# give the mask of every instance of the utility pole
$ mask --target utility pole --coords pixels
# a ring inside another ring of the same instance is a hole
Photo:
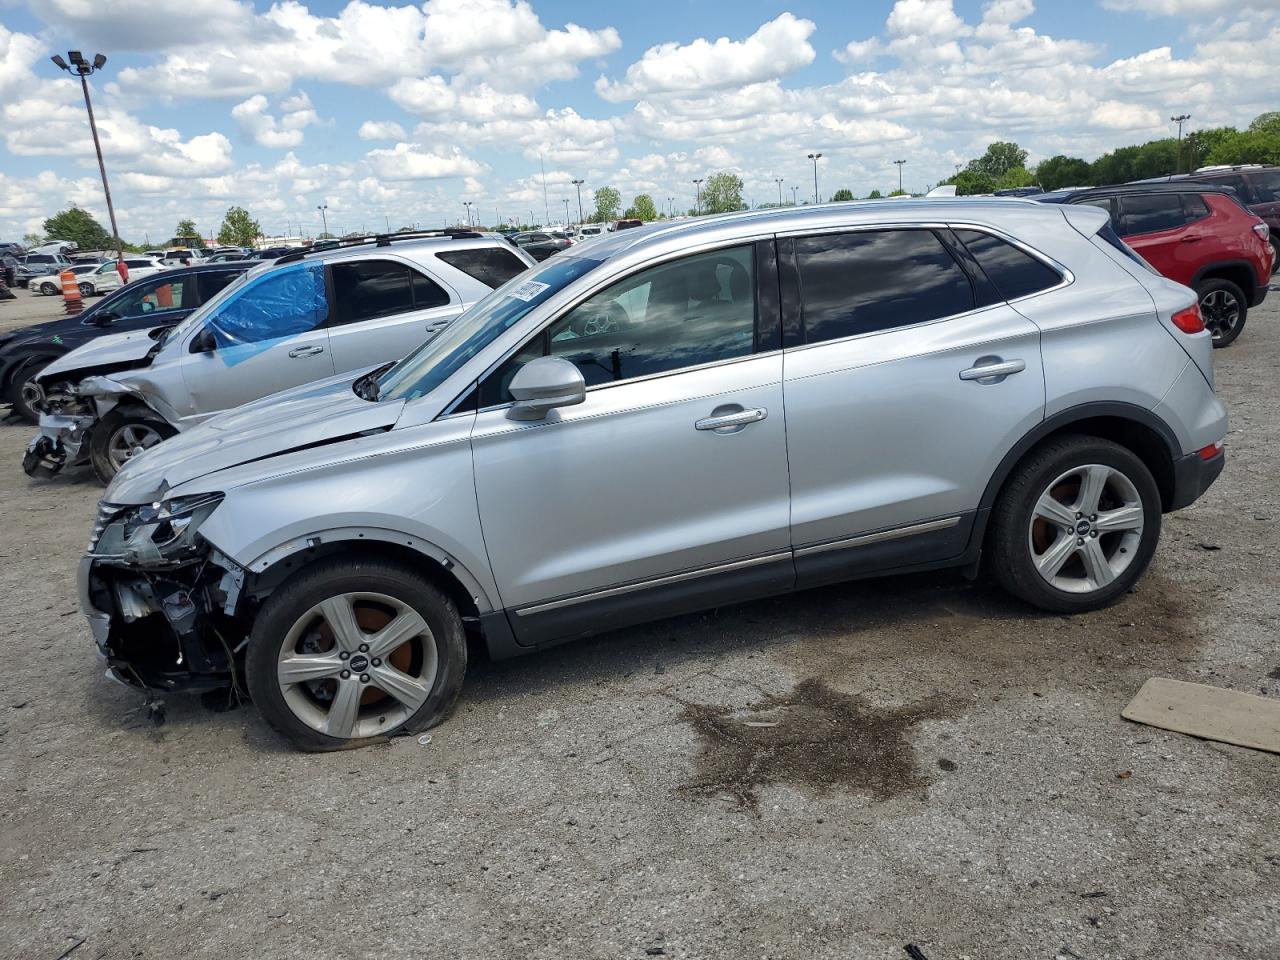
[[[1177,124],[1177,156],[1175,164],[1175,173],[1179,173],[1181,165],[1181,145],[1183,126],[1184,123],[1192,117],[1188,114],[1182,114],[1170,117],[1170,121]]]
[[[545,165],[541,152],[540,154],[540,160],[542,188],[544,195],[544,212],[547,224],[550,222],[549,205],[547,190],[545,171]]]
[[[469,229],[472,225],[472,221],[471,217],[470,208],[473,202],[468,200],[463,202],[465,208],[467,213],[467,225]]]
[[[570,219],[569,208],[569,198],[563,198],[563,202],[565,206],[565,227],[568,228]]]
[[[322,220],[323,232],[327,234],[329,232],[327,226],[327,204],[317,205],[317,209],[321,212]],[[288,224],[286,227],[286,234],[288,230]]]
[[[819,203],[820,199],[818,187],[818,160],[823,156],[822,153],[811,153],[806,156],[813,161],[814,175],[814,200],[815,204]]]
[[[583,223],[584,218],[583,211],[581,193],[581,187],[584,183],[584,179],[573,179],[571,182],[575,187],[577,191],[577,196],[579,211],[579,226]]]
[[[784,178],[775,178],[778,187],[779,203],[779,207],[783,206],[782,186],[784,182]]]
[[[898,189],[899,193],[903,193],[903,167],[907,161],[904,159],[900,159],[892,162],[898,167],[899,183],[899,187]]]
[[[104,194],[118,259],[123,260],[122,240],[119,234],[98,134],[87,81],[88,76],[105,66],[107,59],[103,54],[95,54],[91,63],[84,58],[80,51],[69,51],[67,56],[70,61],[70,65],[58,54],[50,58],[56,66],[70,74],[79,76],[82,85],[82,89],[104,190]]]
[[[701,215],[701,206],[700,187],[705,178],[701,179],[696,179],[692,181],[695,186],[695,215]]]

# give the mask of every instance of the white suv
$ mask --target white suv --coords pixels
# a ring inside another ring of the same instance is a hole
[[[397,360],[450,323],[469,306],[535,262],[529,255],[504,242],[468,232],[426,236],[398,234],[313,254],[297,252],[247,272],[176,327],[100,337],[49,365],[33,381],[41,430],[28,449],[23,468],[33,476],[50,476],[67,463],[89,462],[104,483],[133,455],[222,411],[288,388]]]

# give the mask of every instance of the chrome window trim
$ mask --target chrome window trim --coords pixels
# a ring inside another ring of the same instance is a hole
[[[575,595],[515,609],[517,616],[528,616],[596,600],[625,595],[649,588],[684,582],[691,580],[790,559],[792,554],[789,549],[751,558],[724,563]]]
[[[848,548],[905,538],[935,531],[953,528],[959,524],[961,519],[958,515],[855,536],[811,545],[795,549],[794,553],[797,558]]]

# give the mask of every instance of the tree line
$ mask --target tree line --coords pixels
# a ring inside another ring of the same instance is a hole
[[[25,246],[33,247],[49,240],[73,241],[80,250],[105,250],[114,248],[114,242],[109,232],[88,212],[75,205],[46,219],[43,223],[43,235],[27,234],[23,240]],[[259,223],[242,207],[231,206],[224,217],[216,238],[219,245],[250,247],[262,233]],[[183,218],[176,224],[173,239],[180,242],[201,241],[202,237],[195,222],[189,218]],[[145,247],[135,243],[125,242],[122,247],[131,252],[141,252]]]

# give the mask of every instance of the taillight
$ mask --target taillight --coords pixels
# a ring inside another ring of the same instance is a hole
[[[1203,332],[1205,328],[1199,304],[1197,303],[1185,309],[1175,312],[1170,319],[1178,329],[1187,334],[1194,334]]]
[[[1269,225],[1264,223],[1253,224],[1252,230],[1264,241],[1269,241]]]
[[[1223,443],[1219,441],[1201,448],[1198,452],[1200,459],[1206,461],[1211,460],[1220,454],[1223,449]]]

